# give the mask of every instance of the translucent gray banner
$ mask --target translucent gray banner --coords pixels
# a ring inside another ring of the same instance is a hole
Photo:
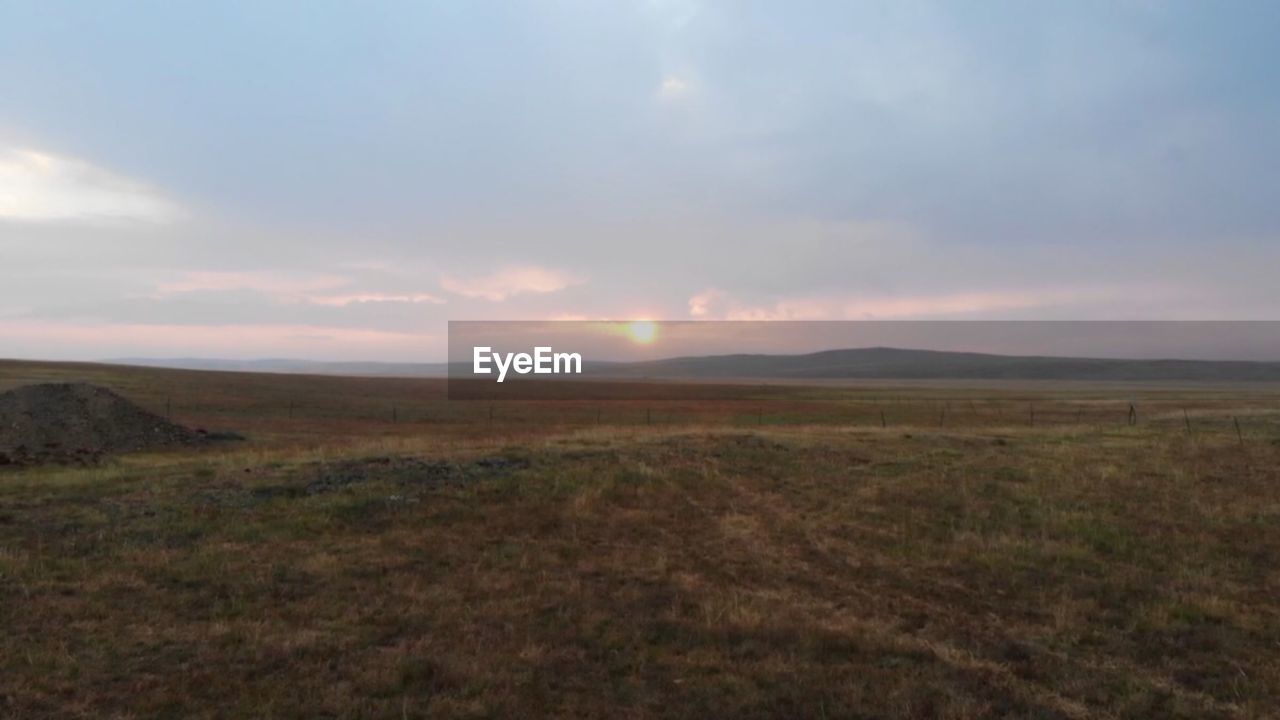
[[[1009,381],[1260,383],[1280,382],[1280,321],[1176,321],[1035,321],[636,321],[454,321],[449,324],[449,398],[454,399],[573,399],[644,398],[724,393],[707,385],[816,384],[926,380]]]

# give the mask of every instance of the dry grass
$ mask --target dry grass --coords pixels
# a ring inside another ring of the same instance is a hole
[[[1280,704],[1280,398],[1265,389],[1113,389],[761,388],[699,403],[503,406],[490,422],[486,405],[444,402],[439,384],[415,381],[275,377],[0,364],[0,386],[28,378],[90,375],[155,408],[170,396],[179,420],[248,431],[251,443],[204,453],[126,457],[101,468],[0,473],[0,716],[27,717],[1186,717],[1269,717]],[[454,462],[439,482],[377,463],[345,484],[315,486],[349,459],[387,455]],[[1136,399],[1141,422],[1124,425],[1129,400]],[[1244,422],[1243,446],[1230,421]]]

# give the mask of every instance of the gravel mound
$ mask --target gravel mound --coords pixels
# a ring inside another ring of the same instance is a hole
[[[107,388],[85,383],[52,383],[24,386],[0,394],[0,466],[21,466],[46,463],[92,464],[109,454],[195,445],[205,441],[205,433],[176,424],[125,399]]]

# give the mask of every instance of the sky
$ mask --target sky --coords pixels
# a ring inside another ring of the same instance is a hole
[[[1280,43],[1280,4],[1269,2],[924,2],[620,0],[616,2],[108,3],[0,1],[0,358],[189,357],[415,361],[444,359],[448,320],[653,319],[683,320],[1280,319]]]

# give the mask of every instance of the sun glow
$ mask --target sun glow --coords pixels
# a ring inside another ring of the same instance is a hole
[[[657,326],[655,322],[646,320],[636,320],[626,324],[625,331],[628,337],[633,341],[640,344],[649,344],[657,337]]]

